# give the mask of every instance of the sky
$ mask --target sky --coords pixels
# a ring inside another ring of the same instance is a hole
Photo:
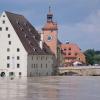
[[[48,12],[49,4],[51,7],[52,12],[54,15],[54,19],[58,24],[58,36],[60,41],[64,43],[67,41],[78,44],[80,48],[84,51],[84,50],[91,49],[100,50],[100,0],[0,0],[0,13],[4,12],[2,11],[7,11],[24,15],[32,24],[37,30],[41,31],[41,29],[45,23],[46,21],[46,15]]]

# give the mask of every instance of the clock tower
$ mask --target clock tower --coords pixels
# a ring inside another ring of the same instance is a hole
[[[58,38],[57,33],[58,35],[58,30],[57,23],[53,21],[53,15],[51,11],[51,9],[49,6],[49,11],[47,15],[47,20],[43,28],[42,27],[43,35],[43,41],[48,45],[52,52],[55,56],[57,59],[57,42]]]

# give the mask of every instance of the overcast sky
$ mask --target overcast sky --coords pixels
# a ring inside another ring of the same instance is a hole
[[[12,12],[21,14],[25,16],[33,25],[37,30],[41,30],[41,29],[46,21],[46,13],[47,15],[49,5],[51,5],[52,11],[53,12],[55,21],[57,21],[59,29],[59,40],[63,42],[64,44],[68,39],[68,41],[73,42],[79,45],[82,50],[90,49],[100,50],[100,0],[0,0],[0,12],[1,14],[4,10]]]

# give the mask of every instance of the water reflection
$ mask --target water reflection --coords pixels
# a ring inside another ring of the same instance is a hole
[[[41,77],[27,78],[23,78],[17,79],[17,78],[12,80],[8,78],[0,78],[0,100],[8,100],[6,99],[13,100],[90,100],[100,100],[100,77],[74,77],[60,76],[58,77]]]

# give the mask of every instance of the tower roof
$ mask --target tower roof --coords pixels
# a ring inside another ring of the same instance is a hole
[[[47,21],[43,28],[41,29],[44,30],[58,30],[57,23],[53,21],[53,13],[51,11],[51,7],[49,5],[49,11],[47,15]]]

